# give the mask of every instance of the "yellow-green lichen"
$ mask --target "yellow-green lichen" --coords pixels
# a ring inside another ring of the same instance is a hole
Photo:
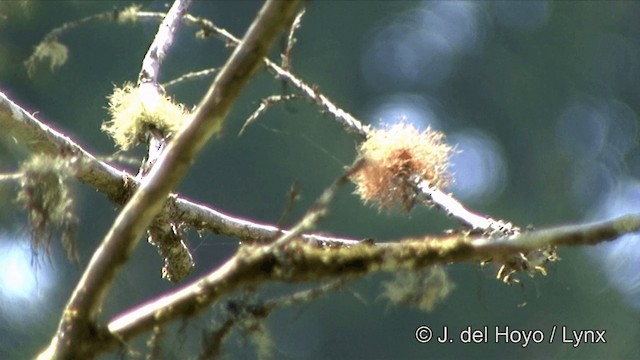
[[[432,311],[438,303],[445,299],[454,288],[454,284],[450,281],[446,272],[441,266],[435,266],[433,267],[411,272],[398,272],[394,274],[394,279],[383,283],[384,290],[383,294],[392,304],[405,304],[413,306],[423,311]]]
[[[138,13],[140,10],[141,6],[139,5],[132,5],[128,7],[119,12],[117,17],[117,21],[121,23],[133,23],[137,22],[138,18]]]
[[[38,64],[47,61],[49,62],[49,66],[52,71],[66,63],[68,56],[68,48],[63,44],[57,41],[57,39],[53,38],[51,39],[47,39],[38,44],[32,54],[24,63],[27,68],[27,73],[31,78],[34,74]]]
[[[122,150],[127,150],[146,139],[146,132],[151,129],[159,130],[164,136],[176,133],[185,122],[190,113],[180,104],[176,104],[170,97],[160,94],[149,85],[145,88],[134,86],[130,82],[120,88],[116,87],[109,97],[109,105],[108,110],[111,116],[111,120],[103,124],[102,130],[109,134]]]

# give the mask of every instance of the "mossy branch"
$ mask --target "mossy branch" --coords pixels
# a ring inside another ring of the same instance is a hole
[[[78,160],[78,167],[74,174],[79,180],[108,196],[116,204],[123,205],[128,201],[134,190],[141,185],[141,181],[125,171],[112,166],[98,159],[66,136],[40,121],[22,107],[0,92],[0,125],[6,133],[34,153],[52,155],[69,154]],[[171,196],[163,210],[170,218],[179,220],[197,229],[227,235],[248,243],[268,243],[284,231],[274,225],[262,224],[226,214],[210,207],[192,202],[186,199]],[[355,245],[359,240],[311,234],[306,234],[302,237],[313,243],[329,245]]]
[[[450,194],[445,192],[436,184],[420,181],[414,185],[418,196],[429,205],[434,205],[472,229],[488,233],[500,232],[504,234],[514,234],[519,230],[506,221],[496,220],[490,217],[472,212],[465,207]],[[265,57],[263,61],[268,70],[278,78],[297,89],[301,94],[315,104],[323,111],[331,115],[346,131],[359,137],[360,140],[365,140],[375,134],[375,130],[334,104],[331,100],[319,91],[317,86],[309,85],[289,71]],[[201,32],[206,36],[215,35],[229,44],[236,46],[240,43],[239,39],[226,30],[218,27],[212,22],[206,19],[200,18],[187,14],[185,18],[185,23],[201,27]],[[421,178],[420,174],[411,174],[407,180],[411,180],[416,177]],[[144,13],[149,17],[158,16],[158,13]],[[455,204],[454,208],[448,207]],[[290,57],[290,53],[285,56]]]
[[[492,234],[497,232],[505,234],[514,234],[520,230],[508,222],[474,212],[466,208],[462,203],[433,183],[421,181],[414,176],[409,176],[408,181],[416,180],[414,185],[417,197],[429,206],[434,205],[466,226],[473,230]],[[336,105],[327,97],[319,91],[317,86],[312,86],[307,84],[284,67],[278,65],[265,57],[263,61],[267,68],[271,72],[278,78],[297,89],[302,95],[317,105],[324,112],[329,114],[342,125],[347,132],[357,135],[362,140],[366,139],[373,133],[373,129]],[[225,29],[217,27],[213,22],[207,19],[185,14],[184,18],[185,24],[200,27],[199,36],[204,38],[212,36],[220,38],[230,46],[235,47],[240,44],[240,40]],[[126,18],[149,19],[159,19],[164,18],[165,14],[160,12],[154,12],[142,11],[137,8],[131,8],[121,13],[127,13]],[[288,47],[293,45],[293,32],[303,13],[302,11],[296,18],[290,29]],[[284,57],[290,61],[291,54],[285,50]],[[259,109],[258,114],[265,109]],[[118,19],[117,15],[114,19]]]
[[[66,33],[80,26],[99,21],[109,21],[114,20],[122,23],[131,22],[135,22],[137,18],[136,14],[138,7],[134,5],[127,8],[121,11],[112,11],[96,14],[73,21],[68,22],[50,31],[35,48],[33,53],[24,63],[29,77],[33,76],[39,63],[48,60],[51,70],[64,65],[68,58],[68,47],[59,41],[59,38]]]
[[[613,240],[622,235],[640,230],[640,214],[625,216],[609,221],[572,226],[565,226],[529,232],[514,239],[507,237],[491,240],[481,237],[473,238],[463,234],[440,237],[411,238],[375,245],[365,242],[355,246],[331,249],[317,247],[305,241],[293,241],[278,249],[277,254],[273,251],[265,251],[266,246],[244,246],[226,263],[207,275],[176,291],[119,316],[109,323],[109,332],[126,341],[157,326],[185,316],[193,316],[224,296],[237,290],[256,286],[272,281],[292,283],[333,279],[346,279],[364,275],[377,271],[418,270],[440,264],[478,262],[488,258],[507,258],[517,253],[523,253],[549,246],[564,245],[592,244]]]

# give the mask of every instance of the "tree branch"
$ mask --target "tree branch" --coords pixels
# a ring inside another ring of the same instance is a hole
[[[451,195],[425,181],[415,181],[415,187],[420,198],[429,205],[434,205],[466,226],[473,230],[480,231],[490,234],[498,233],[509,234],[514,234],[518,232],[519,228],[506,221],[494,219],[488,216],[471,211]],[[332,115],[334,119],[340,123],[347,132],[357,135],[361,139],[366,139],[372,130],[369,125],[365,125],[359,120],[333,103],[330,99],[318,91],[317,87],[308,85],[285,68],[279,66],[265,57],[263,60],[268,70],[281,79],[295,88],[324,111]],[[184,20],[187,24],[201,28],[201,35],[205,37],[214,35],[221,39],[231,46],[238,46],[240,40],[226,30],[218,27],[210,20],[186,14]],[[135,9],[127,12],[127,17],[136,17],[142,19],[151,18],[149,19],[163,18],[165,14],[158,12],[139,11]],[[262,105],[255,113],[258,114],[265,109]]]
[[[119,338],[126,341],[152,328],[185,316],[192,316],[208,307],[223,296],[240,289],[251,287],[271,281],[279,281],[291,283],[332,279],[345,279],[377,271],[416,270],[439,264],[445,264],[480,261],[487,258],[507,258],[518,252],[527,252],[548,246],[593,244],[613,240],[622,235],[640,230],[640,214],[621,217],[614,220],[582,225],[564,226],[530,232],[514,238],[505,237],[491,240],[482,237],[472,238],[464,234],[441,237],[409,238],[387,243],[382,246],[376,246],[366,243],[351,247],[328,250],[314,246],[303,241],[291,242],[278,249],[279,256],[272,251],[265,251],[269,246],[244,246],[222,266],[192,283],[174,292],[119,316],[109,323],[108,329]]]
[[[472,212],[466,208],[450,194],[447,193],[423,180],[415,183],[416,189],[425,202],[435,205],[471,229],[489,233],[499,232],[505,234],[514,234],[520,230],[510,223]],[[272,72],[276,77],[285,81],[296,89],[325,112],[331,114],[335,120],[339,122],[347,132],[357,135],[361,140],[369,137],[372,129],[369,125],[365,125],[359,120],[333,103],[329,98],[319,92],[317,88],[309,85],[297,77],[288,70],[265,58],[263,60],[268,70]],[[186,22],[203,28],[235,46],[239,45],[239,40],[229,32],[216,26],[210,21],[187,14],[184,18]],[[411,176],[420,178],[417,173]],[[264,109],[259,108],[256,113]],[[255,118],[249,117],[252,122]]]
[[[138,79],[138,87],[141,94],[146,94],[143,98],[146,108],[152,109],[157,105],[158,99],[164,96],[164,90],[158,82],[160,67],[172,44],[182,19],[192,0],[176,0],[173,6],[175,10],[171,15],[166,17],[160,25],[159,29],[143,60]],[[156,247],[165,264],[162,270],[162,277],[175,283],[180,281],[190,273],[195,266],[194,259],[184,241],[184,233],[180,225],[175,222],[162,211],[153,221],[147,230],[149,243]],[[164,150],[172,134],[168,134],[166,130],[156,127],[152,128],[148,127],[145,130],[148,148],[148,153],[139,170],[138,177],[144,177],[154,165]]]
[[[124,204],[129,197],[132,189],[127,185],[132,178],[124,172],[98,160],[91,154],[79,146],[66,136],[40,121],[20,106],[7,97],[4,93],[0,92],[0,126],[6,134],[12,137],[19,143],[25,145],[32,153],[47,154],[54,156],[72,156],[80,160],[76,175],[79,179],[105,194],[113,201],[119,204]]]
[[[176,33],[182,18],[190,5],[192,0],[176,0],[171,9],[161,24],[158,31],[143,60],[142,69],[139,75],[139,83],[151,82],[158,85],[158,78],[160,70],[160,66],[173,42]]]
[[[95,253],[69,301],[57,332],[48,350],[42,356],[58,358],[86,358],[96,355],[92,342],[103,339],[104,335],[90,330],[94,326],[100,306],[117,270],[122,266],[137,243],[140,237],[163,206],[171,189],[176,186],[191,164],[197,153],[208,139],[221,128],[223,121],[241,90],[251,77],[277,37],[290,21],[297,7],[297,2],[267,1],[246,34],[242,43],[233,53],[194,113],[190,122],[176,135],[142,184],[121,212],[100,246]],[[169,11],[178,11],[177,6]]]
[[[67,154],[78,159],[79,165],[77,169],[76,178],[108,196],[115,203],[121,205],[126,203],[135,189],[141,184],[140,180],[123,170],[114,167],[100,160],[59,132],[41,122],[20,106],[15,103],[0,92],[0,128],[34,153],[48,154],[53,156]],[[168,216],[182,221],[196,228],[235,237],[245,242],[268,243],[284,231],[275,226],[257,223],[228,215],[204,205],[198,204],[182,198],[171,196],[164,211],[172,213]],[[305,234],[304,238],[319,244],[348,245],[358,244],[359,240],[332,237],[313,234]]]

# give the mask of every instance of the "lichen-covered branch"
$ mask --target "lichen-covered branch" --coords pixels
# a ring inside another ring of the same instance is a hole
[[[87,358],[95,355],[93,343],[102,339],[93,328],[105,294],[117,271],[124,263],[153,218],[162,208],[170,191],[175,187],[190,166],[195,156],[209,138],[220,129],[225,118],[240,92],[253,74],[277,37],[291,21],[297,7],[298,2],[267,1],[246,34],[241,44],[233,53],[194,113],[192,118],[169,145],[142,184],[120,213],[100,246],[95,253],[77,286],[63,314],[58,331],[49,348],[41,355],[48,358]]]
[[[6,133],[34,153],[56,156],[63,154],[69,154],[79,160],[75,175],[78,179],[106,195],[117,204],[124,205],[134,191],[140,184],[140,180],[122,170],[101,161],[67,137],[40,121],[34,116],[0,92],[0,126]],[[262,224],[226,214],[207,206],[178,197],[170,197],[164,211],[170,212],[169,217],[183,222],[197,229],[228,235],[244,242],[267,243],[286,231],[272,225]],[[306,234],[302,236],[313,243],[338,246],[358,244],[358,240],[312,234]]]
[[[507,258],[518,252],[526,252],[548,246],[590,244],[613,240],[622,235],[640,230],[640,214],[597,223],[559,227],[534,231],[512,238],[506,237],[490,240],[482,237],[472,238],[464,234],[436,237],[402,239],[379,246],[364,242],[356,246],[333,249],[320,248],[304,241],[292,241],[275,251],[265,251],[265,246],[242,246],[237,254],[222,266],[192,283],[172,293],[117,317],[108,326],[109,330],[119,338],[126,341],[152,328],[185,316],[192,316],[208,307],[223,296],[240,289],[247,288],[273,281],[287,282],[291,283],[332,279],[344,279],[367,274],[376,271],[416,270],[439,264],[444,264],[480,261],[487,258]]]
[[[5,134],[11,137],[34,153],[43,154],[54,156],[67,155],[75,157],[79,163],[76,172],[77,178],[105,194],[113,201],[122,205],[130,195],[131,187],[126,186],[130,177],[124,172],[98,160],[91,154],[76,144],[68,137],[35,118],[32,114],[0,92],[0,126]]]
[[[485,215],[480,215],[469,210],[461,203],[452,196],[444,192],[439,188],[434,186],[427,181],[414,176],[413,180],[420,194],[427,203],[432,204],[444,211],[447,215],[452,216],[462,222],[471,229],[482,231],[489,235],[499,234],[506,235],[516,235],[521,230],[510,223],[493,219]]]
[[[507,234],[513,234],[518,229],[507,222],[493,219],[487,216],[475,213],[467,209],[450,194],[444,192],[440,189],[427,182],[422,181],[416,183],[416,187],[421,197],[431,204],[434,204],[448,214],[472,229],[489,233],[500,232]],[[362,139],[366,139],[372,134],[372,129],[369,125],[365,125],[359,120],[336,105],[315,87],[309,85],[286,69],[266,58],[264,62],[268,70],[272,72],[276,77],[291,85],[316,105],[323,111],[329,113],[334,119],[340,123],[347,132],[357,135]],[[240,43],[237,38],[227,31],[216,26],[211,21],[186,14],[185,21],[201,27],[208,34],[213,34],[236,46]],[[455,207],[448,208],[451,204]],[[258,109],[257,113],[264,109]],[[152,16],[153,12],[148,15]]]
[[[172,8],[160,25],[157,33],[144,58],[138,80],[138,92],[147,95],[141,99],[145,108],[152,108],[158,104],[158,99],[164,98],[164,91],[158,82],[160,67],[173,43],[183,18],[192,0],[176,0]],[[162,270],[162,277],[174,282],[179,282],[191,272],[195,265],[193,258],[184,241],[184,230],[182,224],[174,221],[162,211],[154,220],[147,231],[149,243],[156,247],[165,264]],[[164,150],[172,134],[168,134],[159,126],[145,127],[148,150],[148,154],[139,171],[138,177],[143,177],[153,166]]]
[[[348,180],[351,174],[356,171],[362,165],[362,161],[356,161],[353,166],[348,169],[346,173],[339,177],[330,187],[326,189],[297,224],[289,231],[283,234],[271,244],[269,245],[268,250],[274,250],[284,245],[288,242],[298,237],[304,232],[309,230],[317,225],[321,219],[325,217],[327,213],[328,206],[335,196],[339,188],[341,188]]]
[[[464,206],[450,194],[443,191],[432,184],[422,181],[417,181],[415,187],[421,199],[430,205],[434,205],[466,226],[474,230],[489,233],[501,232],[505,234],[515,234],[519,229],[506,221],[494,219],[488,216],[471,211]],[[363,139],[367,139],[372,132],[372,128],[337,106],[314,86],[310,86],[290,72],[285,66],[280,66],[265,57],[263,60],[268,70],[272,72],[275,76],[296,88],[300,93],[318,106],[324,112],[331,114],[334,119],[344,126],[345,130]],[[190,25],[200,27],[199,36],[206,37],[214,35],[224,41],[231,47],[239,46],[240,40],[226,30],[218,27],[210,20],[194,16],[186,13],[183,20]],[[117,20],[121,17],[144,19],[151,19],[164,18],[165,13],[142,11],[135,7],[131,7],[122,12],[123,15],[112,17]],[[293,44],[293,32],[303,13],[301,12],[290,28],[288,48]],[[284,58],[287,59],[286,63],[290,62],[290,54],[285,50]],[[261,105],[256,114],[264,110],[265,106]],[[454,204],[453,208],[447,207]]]
[[[159,151],[159,159],[148,175],[135,178],[98,160],[63,135],[42,124],[27,112],[0,93],[0,126],[35,152],[72,156],[80,163],[74,170],[77,177],[106,193],[116,202],[126,205],[91,261],[62,316],[58,333],[47,350],[42,354],[43,358],[86,358],[116,347],[138,335],[180,318],[193,316],[234,291],[250,289],[268,282],[342,281],[380,271],[419,270],[440,264],[492,260],[503,266],[497,275],[507,281],[513,272],[544,272],[544,262],[554,259],[546,251],[560,245],[582,245],[603,242],[640,229],[640,215],[629,216],[602,223],[560,227],[523,233],[516,227],[469,211],[458,201],[413,169],[405,173],[403,178],[413,191],[407,193],[407,201],[421,200],[438,207],[475,231],[444,235],[405,239],[384,243],[303,234],[322,217],[335,190],[352,172],[340,178],[298,224],[290,231],[229,216],[170,194],[204,143],[219,129],[239,92],[261,63],[342,124],[346,130],[366,139],[374,130],[335,105],[315,87],[305,83],[289,71],[290,54],[296,23],[292,25],[282,68],[265,57],[275,38],[290,24],[297,5],[279,1],[268,1],[242,42],[222,29],[206,26],[201,31],[222,34],[235,50],[186,126],[165,151]],[[114,319],[106,328],[97,325],[96,316],[115,273],[125,261],[145,229],[153,228],[153,220],[172,225],[177,222],[240,238],[244,242],[238,252],[221,267],[192,283]],[[152,45],[143,64],[139,82],[156,86],[160,63],[172,36],[170,28],[169,34],[157,35],[165,41]],[[165,20],[176,26],[190,1],[177,0]],[[205,20],[187,16],[186,20],[199,25],[208,24]]]

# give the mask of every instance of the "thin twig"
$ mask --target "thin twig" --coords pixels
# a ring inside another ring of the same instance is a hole
[[[203,77],[206,77],[212,75],[221,69],[219,68],[210,68],[202,70],[191,72],[185,74],[177,78],[160,85],[165,88],[170,87],[182,82]]]
[[[292,85],[326,112],[330,114],[339,122],[344,126],[345,130],[358,136],[363,139],[367,137],[371,126],[365,125],[350,114],[337,106],[328,98],[320,93],[315,89],[267,58],[262,59],[268,69],[278,77],[286,81]],[[184,18],[185,23],[194,26],[200,27],[206,36],[214,35],[224,41],[229,45],[234,47],[240,45],[240,40],[232,34],[226,30],[218,27],[210,20],[194,16],[190,14],[186,14]],[[141,11],[136,14],[139,18],[161,18],[164,14],[156,12],[147,12]]]
[[[362,161],[358,160],[341,176],[328,188],[326,189],[297,224],[292,229],[275,240],[270,246],[266,248],[266,251],[270,252],[285,245],[294,238],[299,236],[304,232],[309,230],[316,226],[320,220],[326,216],[328,210],[328,206],[335,196],[338,190],[348,182],[350,176],[362,165]]]
[[[294,180],[287,194],[285,204],[280,216],[276,224],[278,228],[284,228],[293,210],[296,203],[300,198],[300,185],[298,180]]]
[[[286,41],[286,45],[281,57],[282,58],[281,67],[286,70],[291,71],[292,69],[292,53],[293,47],[296,42],[295,33],[301,24],[302,18],[306,12],[304,8],[299,11],[290,27]]]
[[[249,319],[258,320],[263,320],[269,317],[273,311],[284,306],[292,306],[300,303],[309,302],[329,292],[336,290],[343,286],[346,281],[340,279],[305,290],[262,302],[248,302],[240,300],[229,300],[222,306],[227,307],[232,307],[234,310],[225,309],[226,318],[222,322],[216,329],[203,334],[202,351],[197,359],[211,359],[216,357],[222,350],[223,343],[228,337],[233,329],[238,323],[243,322]]]
[[[14,174],[0,174],[0,182],[5,181],[17,181],[22,179],[23,178],[23,174],[21,173],[16,173]]]
[[[241,136],[247,127],[250,125],[261,115],[269,108],[277,103],[294,99],[297,96],[294,94],[290,94],[288,95],[272,95],[267,97],[263,99],[258,107],[245,121],[238,134],[238,136]]]
[[[64,51],[62,57],[51,64],[52,69],[63,64],[66,60],[66,47],[58,42],[58,38],[67,32],[82,25],[98,21],[117,20],[119,13],[113,11],[93,15],[69,22],[65,23],[61,26],[51,30],[36,47],[34,51],[24,63],[27,68],[27,72],[29,76],[33,75],[40,60],[42,60],[44,54],[39,51],[39,50],[50,47],[54,44],[58,45],[58,50]]]

